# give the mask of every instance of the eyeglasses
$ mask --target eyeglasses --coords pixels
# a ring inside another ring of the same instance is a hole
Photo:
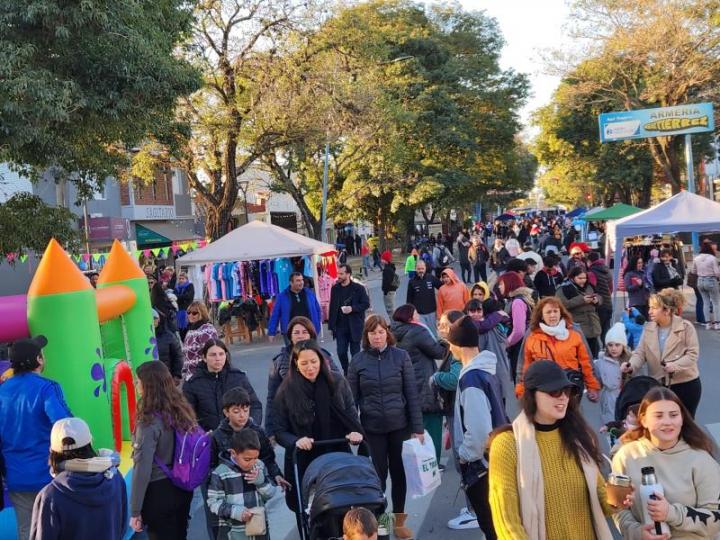
[[[188,311],[187,314],[190,315],[199,315],[199,313],[200,312],[192,310],[194,311]]]
[[[570,397],[575,394],[575,388],[573,387],[565,387],[565,388],[558,390],[550,392],[546,392],[552,397],[555,398],[559,398],[564,395],[565,396]]]

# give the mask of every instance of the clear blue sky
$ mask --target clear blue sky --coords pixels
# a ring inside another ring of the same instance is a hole
[[[569,7],[566,0],[460,0],[461,5],[468,10],[483,10],[497,20],[506,42],[501,61],[503,68],[512,68],[529,76],[533,94],[521,114],[523,122],[527,124],[532,111],[549,102],[552,94],[559,83],[559,78],[543,74],[544,66],[539,53],[543,50],[563,48],[568,39],[563,29],[569,13]]]

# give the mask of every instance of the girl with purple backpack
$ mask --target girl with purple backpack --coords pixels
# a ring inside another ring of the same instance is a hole
[[[136,369],[137,389],[140,396],[137,411],[136,427],[133,436],[133,471],[130,504],[130,527],[137,532],[145,530],[150,540],[185,540],[187,536],[188,517],[193,493],[176,486],[156,461],[171,467],[174,460],[176,429],[188,432],[194,431],[198,424],[193,410],[179,389],[165,364],[158,361],[144,363]]]

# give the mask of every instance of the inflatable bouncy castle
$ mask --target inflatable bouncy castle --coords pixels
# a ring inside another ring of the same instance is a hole
[[[147,280],[141,268],[116,240],[95,289],[55,239],[47,246],[27,294],[0,298],[0,343],[42,334],[47,337],[48,343],[43,352],[45,359],[44,376],[61,384],[67,404],[74,415],[84,419],[91,428],[94,448],[111,448],[121,452],[123,460],[122,468],[125,473],[130,465],[129,443],[134,425],[136,399],[133,378],[134,370],[141,364],[158,358]],[[14,515],[12,508],[7,508],[0,513],[0,539],[15,538]]]

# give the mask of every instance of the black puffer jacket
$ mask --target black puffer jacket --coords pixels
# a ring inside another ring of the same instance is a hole
[[[430,333],[428,329],[418,324],[410,323],[405,323],[394,321],[392,325],[392,331],[397,340],[397,347],[407,351],[410,356],[414,369],[422,413],[440,413],[441,409],[435,391],[429,383],[430,378],[437,370],[435,359],[444,359],[447,352],[447,345],[437,341]]]
[[[206,363],[201,360],[195,373],[183,386],[183,392],[195,411],[200,426],[207,431],[216,430],[224,416],[222,410],[222,397],[225,392],[236,387],[242,387],[248,394],[251,401],[251,415],[256,425],[262,425],[262,406],[245,372],[231,368],[227,362],[222,370],[218,373],[212,373],[208,371]]]
[[[268,377],[268,384],[265,417],[265,430],[270,436],[274,436],[276,426],[274,416],[273,403],[278,390],[282,382],[286,377],[290,368],[292,347],[286,346],[281,349],[280,353],[273,358]],[[321,349],[324,355],[326,361],[331,370],[336,376],[343,377],[342,369],[333,361],[331,353],[325,349]]]
[[[352,359],[348,374],[348,381],[360,413],[361,423],[367,432],[381,434],[408,428],[412,433],[420,433],[424,431],[415,375],[411,360],[407,352],[396,347],[389,346],[381,352],[374,349],[360,351]]]
[[[269,478],[274,482],[275,477],[282,474],[282,473],[276,461],[274,450],[263,428],[255,424],[252,418],[249,418],[243,429],[251,429],[257,433],[260,443],[260,448],[259,459],[264,462]],[[227,418],[224,418],[212,435],[212,445],[211,468],[218,466],[220,454],[227,454],[231,446],[232,437],[235,432]]]

